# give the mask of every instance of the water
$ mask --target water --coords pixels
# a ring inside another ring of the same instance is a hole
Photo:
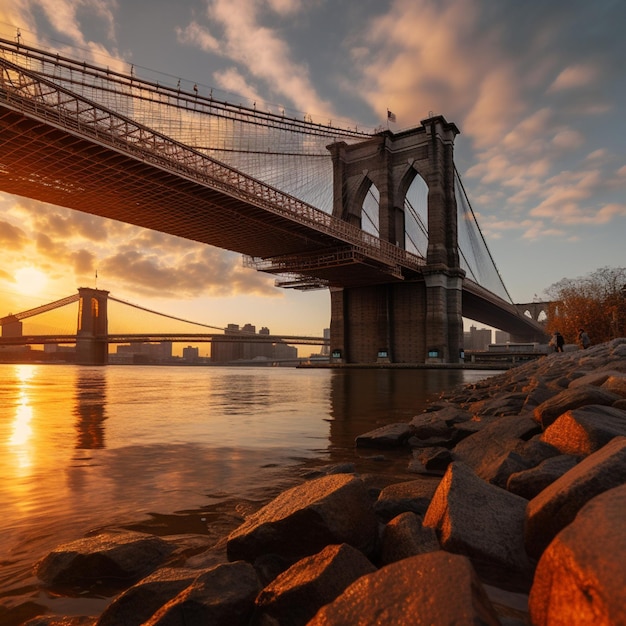
[[[380,462],[378,451],[354,449],[354,437],[384,424],[408,420],[443,390],[486,377],[487,372],[466,370],[335,370],[323,369],[129,366],[83,367],[68,365],[0,365],[0,605],[11,606],[28,599],[58,611],[92,613],[102,607],[76,602],[68,607],[38,588],[31,566],[59,543],[79,538],[92,529],[142,521],[145,528],[163,532],[220,532],[237,523],[237,512],[242,503],[262,503],[301,479],[306,468],[347,461],[355,462],[358,471],[403,471],[409,461],[405,452],[389,465]]]

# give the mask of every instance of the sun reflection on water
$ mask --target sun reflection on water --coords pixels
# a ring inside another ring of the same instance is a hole
[[[33,412],[31,404],[30,389],[29,382],[34,373],[34,368],[30,365],[18,365],[15,369],[18,391],[17,396],[16,411],[12,426],[12,433],[8,440],[8,443],[16,457],[17,467],[23,471],[27,470],[32,464],[31,451],[29,443],[32,436],[32,432],[31,421],[33,416]]]

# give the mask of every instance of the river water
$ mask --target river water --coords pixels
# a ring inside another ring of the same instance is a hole
[[[157,532],[205,532],[228,527],[241,504],[265,502],[285,488],[301,481],[306,471],[322,465],[350,461],[362,472],[395,471],[409,462],[406,453],[386,465],[378,451],[354,448],[354,437],[385,424],[409,420],[443,391],[484,378],[493,373],[473,370],[329,369],[146,366],[0,365],[0,606],[11,607],[27,599],[59,613],[95,613],[105,606],[92,598],[67,604],[38,588],[32,564],[60,543],[79,538],[92,529],[143,521],[142,528]]]

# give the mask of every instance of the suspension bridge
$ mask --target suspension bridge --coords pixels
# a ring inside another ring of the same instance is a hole
[[[73,346],[77,364],[106,363],[111,344],[197,343],[211,343],[212,358],[215,356],[213,346],[219,345],[223,356],[237,354],[231,350],[225,353],[224,346],[228,344],[251,344],[327,346],[329,342],[328,338],[310,336],[272,335],[267,328],[259,332],[230,327],[224,328],[163,313],[112,296],[108,291],[94,288],[79,288],[77,293],[21,312],[0,318],[0,349],[8,349],[25,346],[42,345]],[[154,329],[164,324],[170,328],[174,325],[180,328],[177,332],[135,332],[129,329],[147,326]],[[113,320],[110,314],[111,304],[117,305]],[[262,350],[268,357],[272,351]],[[234,356],[225,360],[236,360]],[[181,327],[188,329],[182,332]]]
[[[343,128],[285,116],[282,112],[216,100],[193,89],[142,80],[133,70],[119,72],[7,40],[0,40],[0,190],[239,252],[248,267],[277,275],[276,286],[303,290],[329,288],[331,296],[331,353],[338,362],[369,363],[383,357],[393,362],[458,362],[463,343],[462,316],[511,332],[515,338],[528,341],[543,336],[542,326],[520,312],[511,300],[483,238],[454,163],[453,148],[458,129],[441,116],[428,117],[418,127],[397,133],[382,129]]]

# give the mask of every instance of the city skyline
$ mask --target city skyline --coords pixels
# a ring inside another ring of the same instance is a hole
[[[432,2],[345,2],[340,9],[322,1],[273,0],[240,2],[185,0],[173,6],[165,2],[125,4],[104,0],[84,3],[20,0],[0,9],[0,36],[21,41],[126,71],[133,70],[152,80],[193,80],[204,94],[244,102],[281,104],[291,115],[373,128],[387,123],[387,110],[396,117],[389,127],[394,132],[417,125],[432,111],[457,124],[461,131],[455,146],[456,162],[486,240],[513,301],[528,302],[560,278],[584,275],[602,266],[623,266],[623,236],[626,221],[623,113],[626,107],[622,60],[626,49],[620,30],[626,8],[612,2],[498,3],[497,7],[483,0]],[[243,268],[238,254],[6,194],[0,194],[0,316],[72,294],[77,287],[98,286],[121,298],[221,328],[253,311],[257,326],[268,326],[283,334],[320,335],[330,322],[328,291],[304,293],[275,289],[274,277]]]

